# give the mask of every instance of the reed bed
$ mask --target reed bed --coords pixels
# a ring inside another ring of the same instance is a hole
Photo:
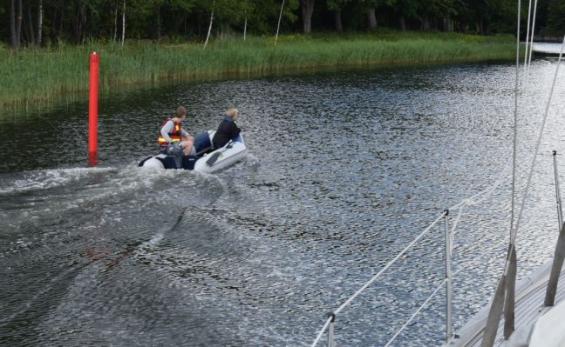
[[[316,35],[312,36],[292,35],[280,37],[276,47],[273,38],[252,37],[244,41],[240,38],[217,39],[204,51],[200,43],[156,43],[148,41],[129,41],[124,47],[112,42],[91,42],[78,46],[60,44],[56,47],[44,48],[27,48],[16,52],[0,46],[0,109],[28,107],[43,107],[65,101],[78,101],[86,99],[88,86],[88,56],[91,51],[97,51],[101,57],[101,90],[104,95],[114,90],[134,89],[183,81],[255,77],[329,69],[357,68],[402,65],[504,61],[513,60],[514,46],[512,36],[490,37],[457,34],[380,32],[375,34],[353,35]]]

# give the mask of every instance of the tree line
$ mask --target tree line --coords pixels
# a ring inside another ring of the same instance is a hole
[[[272,34],[279,30],[286,33],[321,31],[326,32],[362,32],[384,27],[403,30],[461,32],[483,34],[514,33],[517,0],[46,0],[4,0],[0,5],[0,17],[6,25],[0,27],[0,39],[14,48],[33,45],[38,46],[63,42],[81,43],[91,39],[111,40],[124,42],[125,38],[159,40],[166,39],[208,39],[210,35],[220,36],[251,33],[259,35]],[[538,0],[536,35],[555,36],[565,33],[565,0]],[[523,0],[523,18],[527,16],[528,0]]]

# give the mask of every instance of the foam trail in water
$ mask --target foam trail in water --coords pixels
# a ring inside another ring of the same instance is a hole
[[[4,195],[48,189],[63,186],[88,176],[93,173],[105,173],[115,171],[117,169],[110,167],[106,168],[80,168],[58,169],[39,171],[32,171],[25,174],[26,178],[17,180],[10,182],[9,186],[0,187],[0,195]]]
[[[20,315],[26,312],[31,308],[33,303],[40,297],[50,290],[56,284],[72,272],[77,271],[93,263],[93,261],[80,267],[72,267],[64,271],[50,280],[43,288],[33,295],[31,299],[26,302],[14,313],[0,321],[0,326],[12,321]],[[176,222],[172,227],[162,228],[147,241],[139,245],[134,253],[139,253],[139,251],[157,246],[162,240],[166,232],[173,231],[181,222],[187,209],[185,207],[181,212]]]
[[[72,267],[64,271],[50,280],[44,285],[42,289],[32,296],[32,298],[25,303],[21,305],[20,309],[11,315],[1,320],[0,321],[0,327],[12,321],[17,317],[22,314],[26,312],[31,308],[33,303],[38,300],[38,298],[53,288],[54,285],[65,277],[72,272],[81,269],[76,267]]]

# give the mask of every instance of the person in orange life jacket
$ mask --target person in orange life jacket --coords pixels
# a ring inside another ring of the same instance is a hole
[[[193,144],[194,140],[192,136],[182,128],[182,122],[186,119],[187,111],[183,106],[179,106],[176,111],[175,115],[171,118],[167,119],[160,130],[158,141],[162,151],[166,153],[171,152],[180,152],[181,148],[184,156],[194,155],[194,151]]]
[[[230,108],[225,112],[225,116],[223,120],[220,124],[212,140],[214,149],[220,148],[226,145],[230,140],[234,140],[238,137],[241,130],[238,127],[235,122],[239,115],[239,111],[235,108]]]

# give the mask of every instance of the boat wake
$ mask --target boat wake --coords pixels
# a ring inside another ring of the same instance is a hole
[[[71,184],[80,180],[93,174],[100,174],[116,172],[117,168],[110,167],[106,168],[76,168],[54,169],[27,172],[22,175],[25,177],[12,180],[2,180],[0,184],[0,196],[36,191],[54,188]]]

